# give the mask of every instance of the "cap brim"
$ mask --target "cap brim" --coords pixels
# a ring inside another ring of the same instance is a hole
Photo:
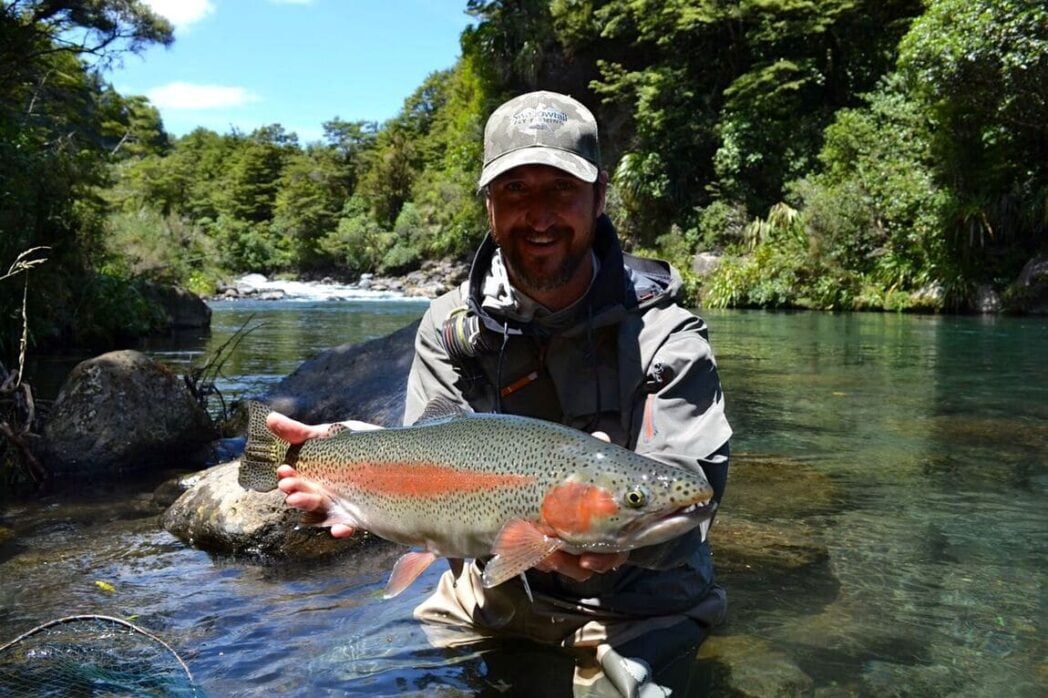
[[[562,150],[540,146],[533,146],[518,149],[505,154],[487,164],[483,169],[477,185],[478,189],[482,188],[502,174],[518,166],[533,164],[548,165],[564,171],[579,179],[589,183],[595,182],[599,174],[599,167],[578,155]]]

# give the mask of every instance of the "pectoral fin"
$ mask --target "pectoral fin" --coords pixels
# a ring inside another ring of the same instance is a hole
[[[547,536],[532,523],[521,520],[515,520],[507,523],[498,534],[492,551],[496,555],[486,564],[482,577],[482,583],[485,588],[494,587],[526,571],[563,546],[563,541],[557,538]]]
[[[383,598],[388,599],[396,596],[403,591],[436,560],[438,556],[431,552],[409,552],[399,558],[395,565],[385,588]]]

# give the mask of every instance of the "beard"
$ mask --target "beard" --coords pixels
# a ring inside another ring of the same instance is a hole
[[[579,249],[570,248],[557,267],[551,271],[543,270],[530,267],[513,245],[502,246],[503,259],[511,278],[525,293],[529,291],[547,292],[556,290],[566,285],[573,277],[591,250],[592,244],[583,246]],[[572,231],[567,228],[555,228],[551,231],[558,235],[572,236]],[[511,239],[515,237],[522,238],[530,232],[523,229],[516,229],[511,232]]]

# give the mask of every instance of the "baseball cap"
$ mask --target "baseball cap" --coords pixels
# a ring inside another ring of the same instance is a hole
[[[528,164],[544,164],[560,169],[586,182],[596,182],[599,173],[600,161],[597,123],[592,113],[578,101],[566,95],[548,91],[536,91],[519,96],[506,102],[493,112],[486,124],[484,142],[484,164],[477,188],[482,188],[503,173],[517,166]]]

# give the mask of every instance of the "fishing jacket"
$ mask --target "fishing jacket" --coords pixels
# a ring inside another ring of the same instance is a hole
[[[404,424],[414,423],[430,400],[443,395],[478,412],[500,412],[553,420],[588,432],[603,431],[615,443],[667,464],[705,472],[719,502],[727,482],[729,426],[724,411],[724,400],[704,320],[677,304],[681,286],[679,275],[668,263],[625,255],[607,216],[598,219],[593,251],[597,271],[586,295],[571,307],[551,313],[510,288],[498,249],[489,233],[479,249],[466,282],[435,300],[421,319],[407,389]],[[709,547],[698,528],[668,543],[631,551],[628,564],[580,583],[561,575],[531,570],[526,575],[533,591],[568,603],[591,606],[603,613],[645,616],[687,612],[705,599],[715,582]],[[466,312],[479,320],[470,355],[446,348],[445,329],[450,319]]]

